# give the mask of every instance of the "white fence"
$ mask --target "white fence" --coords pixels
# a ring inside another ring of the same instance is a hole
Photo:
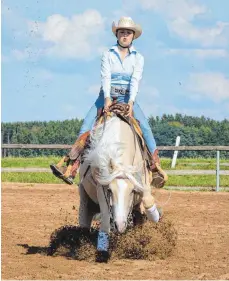
[[[216,151],[216,191],[219,191],[220,181],[220,151],[229,151],[229,146],[158,146],[159,151]],[[69,149],[73,146],[71,145],[57,144],[2,144],[1,149],[2,147],[2,156],[4,157],[6,148],[7,149]]]

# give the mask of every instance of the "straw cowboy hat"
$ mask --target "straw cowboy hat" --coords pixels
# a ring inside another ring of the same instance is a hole
[[[136,39],[141,36],[142,32],[142,29],[140,25],[136,24],[135,23],[132,19],[133,18],[127,17],[121,17],[119,21],[117,27],[114,21],[112,24],[112,31],[116,37],[117,30],[118,31],[120,29],[126,29],[134,31],[135,35],[134,34],[134,39]]]

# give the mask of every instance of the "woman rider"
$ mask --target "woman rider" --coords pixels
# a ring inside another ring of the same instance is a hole
[[[101,87],[99,95],[95,103],[87,114],[80,130],[78,138],[67,158],[66,157],[56,165],[52,165],[50,166],[54,174],[61,177],[67,183],[72,184],[75,175],[80,163],[78,159],[83,148],[85,140],[93,126],[97,116],[97,112],[103,108],[105,112],[108,112],[113,99],[115,99],[119,103],[129,103],[129,108],[128,115],[132,117],[132,113],[136,119],[140,122],[140,126],[146,143],[151,153],[152,161],[153,164],[151,168],[152,172],[157,172],[156,163],[160,164],[155,140],[148,122],[144,114],[138,104],[136,99],[139,89],[139,83],[141,79],[144,65],[144,58],[133,46],[133,40],[139,38],[142,33],[141,27],[134,22],[130,17],[122,17],[119,21],[117,27],[113,21],[112,30],[117,39],[117,43],[108,50],[103,53],[101,64]],[[72,160],[73,166],[70,173],[63,173],[62,166],[64,161],[69,158]],[[160,186],[161,188],[164,184],[163,177],[159,176]]]

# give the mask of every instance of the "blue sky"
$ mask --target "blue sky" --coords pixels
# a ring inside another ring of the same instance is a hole
[[[145,66],[138,96],[138,100],[146,116],[178,113],[195,116],[204,116],[218,120],[229,117],[229,0],[125,0],[121,1],[89,0],[82,1],[68,0],[2,0],[2,61],[2,122],[41,120],[62,120],[74,118],[83,118],[95,100],[100,86],[100,61],[101,53],[117,41],[111,31],[111,25],[113,20],[117,22],[120,16],[130,16],[138,23],[142,25],[143,33],[141,37],[134,42],[136,48],[145,56]]]

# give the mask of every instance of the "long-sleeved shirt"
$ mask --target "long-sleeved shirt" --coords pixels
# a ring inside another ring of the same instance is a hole
[[[136,96],[139,90],[139,83],[142,77],[143,68],[144,64],[144,59],[142,55],[132,46],[130,48],[130,53],[126,56],[123,62],[119,54],[117,43],[116,45],[112,46],[109,50],[104,52],[102,57],[101,64],[101,83],[102,89],[104,93],[104,97],[110,97],[111,91],[111,87],[116,86],[120,87],[124,89],[128,89],[130,93],[130,100],[135,101]]]

